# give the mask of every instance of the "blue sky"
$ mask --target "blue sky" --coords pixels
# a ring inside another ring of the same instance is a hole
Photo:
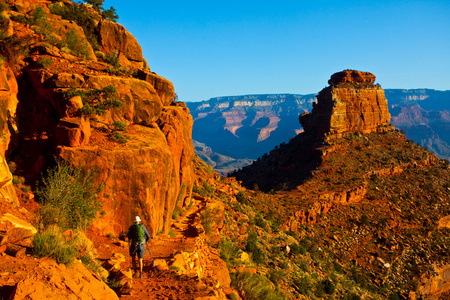
[[[450,90],[450,0],[406,1],[399,0],[357,1],[325,1],[321,0],[299,1],[267,0],[253,1],[170,1],[139,1],[105,0],[104,7],[114,6],[119,16],[119,22],[138,39],[151,70],[172,81],[181,102],[206,100],[212,97],[251,94],[282,93],[306,94],[319,92],[325,86],[332,73],[347,69],[356,69],[373,73],[383,88],[429,88],[441,90]]]

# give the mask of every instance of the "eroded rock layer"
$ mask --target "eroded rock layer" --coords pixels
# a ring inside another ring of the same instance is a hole
[[[184,104],[174,102],[175,94],[172,82],[150,71],[138,41],[121,25],[104,19],[92,6],[68,1],[8,1],[5,16],[8,37],[22,41],[23,46],[2,42],[1,55],[7,58],[0,68],[0,97],[2,105],[0,111],[0,200],[18,204],[12,181],[13,177],[6,162],[5,154],[15,167],[14,173],[33,185],[52,164],[55,159],[63,159],[85,170],[94,170],[98,175],[97,182],[104,185],[103,193],[99,195],[104,204],[105,215],[93,224],[100,233],[117,235],[127,230],[134,216],[138,215],[153,233],[169,231],[169,221],[175,207],[184,205],[184,199],[191,194],[193,183],[193,168],[192,163],[194,155],[191,135],[193,120]],[[74,15],[61,13],[69,11],[88,20],[90,25],[70,19]],[[37,18],[37,6],[41,9]],[[25,24],[22,20],[28,20],[31,24]]]
[[[317,103],[313,103],[313,109],[311,113],[300,116],[300,121],[305,131],[313,132],[320,137],[332,135],[339,135],[345,132],[357,132],[368,133],[382,130],[388,126],[390,121],[390,116],[386,100],[383,89],[379,86],[374,84],[375,77],[372,73],[347,70],[332,75],[329,81],[331,86],[324,89],[317,95]]]

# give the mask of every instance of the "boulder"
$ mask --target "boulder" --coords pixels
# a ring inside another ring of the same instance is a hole
[[[89,122],[85,117],[81,116],[79,117],[65,117],[60,120],[58,125],[55,131],[55,135],[58,142],[58,144],[72,147],[76,147],[88,144],[91,134],[91,130]]]
[[[175,96],[174,86],[172,82],[154,73],[147,71],[142,70],[138,70],[138,78],[147,82],[151,84],[155,89],[162,101],[164,106],[167,106],[171,104]]]
[[[33,236],[37,233],[37,229],[32,225],[28,222],[17,217],[9,213],[7,213],[0,216],[0,231],[11,232],[19,230],[27,237],[29,237]]]
[[[90,76],[86,78],[86,89],[100,89],[112,85],[117,89],[117,100],[120,100],[123,104],[121,107],[112,109],[108,112],[105,117],[98,117],[105,122],[110,123],[118,119],[125,120],[133,124],[140,124],[149,126],[159,118],[161,114],[163,105],[161,100],[153,86],[149,83],[135,78],[123,78],[108,76]]]
[[[29,276],[17,284],[10,298],[14,300],[25,299],[97,299],[101,300],[108,299],[119,299],[115,292],[108,287],[106,283],[86,269],[82,263],[76,261],[73,267],[66,268],[64,265],[60,266],[53,263],[51,264],[44,263],[40,265],[41,272],[47,276]]]
[[[92,169],[98,172],[98,184],[103,183],[104,191],[104,205],[103,210],[107,212],[103,217],[95,222],[94,226],[103,234],[111,233],[118,235],[122,232],[126,232],[131,224],[134,216],[139,215],[150,232],[152,236],[157,232],[161,231],[168,232],[173,209],[182,184],[178,180],[180,170],[175,168],[174,157],[164,135],[159,128],[153,128],[137,125],[132,125],[128,127],[130,139],[126,144],[111,148],[105,148],[101,145],[73,147],[59,146],[57,152],[61,158],[85,169]],[[190,190],[193,186],[187,186],[185,190]]]
[[[99,43],[104,53],[112,53],[116,50],[119,54],[123,53],[125,57],[129,60],[131,64],[138,68],[143,68],[144,66],[143,60],[144,60],[141,47],[133,35],[128,32],[122,25],[105,20],[101,20],[98,25],[98,29]]]
[[[54,16],[50,14],[47,19],[47,23],[54,28],[52,32],[58,34],[62,40],[67,40],[67,35],[73,32],[76,34],[78,40],[80,41],[79,44],[81,44],[83,49],[86,53],[87,57],[85,58],[93,61],[97,61],[97,59],[93,49],[89,42],[88,42],[83,29],[75,23],[76,22],[61,19],[57,17],[51,17]],[[80,56],[84,54],[85,53],[81,53]]]

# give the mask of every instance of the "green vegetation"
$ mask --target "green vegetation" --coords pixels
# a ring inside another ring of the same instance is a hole
[[[59,228],[54,226],[49,226],[49,227],[35,235],[33,239],[33,252],[36,257],[51,257],[55,259],[58,263],[65,264],[71,264],[74,260],[78,253],[73,240],[67,241],[64,236],[61,232]]]
[[[41,204],[40,213],[40,223],[45,227],[55,224],[64,229],[86,229],[97,216],[102,207],[102,202],[100,202],[97,195],[101,192],[102,186],[95,183],[95,172],[85,172],[80,168],[73,167],[64,161],[60,161],[55,168],[48,171],[48,175],[42,178],[42,182],[36,187],[36,194],[39,198]]]
[[[115,142],[122,144],[124,144],[128,142],[128,141],[131,137],[127,135],[123,135],[119,132],[118,131],[114,131],[111,135],[111,139]]]
[[[108,9],[107,10],[103,8],[103,6],[104,0],[83,0],[87,3],[91,4],[94,9],[99,13],[101,14],[104,19],[114,22],[117,22],[118,18],[119,18],[117,14],[115,9],[112,6]]]
[[[216,221],[216,218],[217,210],[209,208],[206,208],[200,215],[200,220],[205,232],[208,236],[212,234],[213,229],[213,225]]]
[[[72,28],[65,36],[65,40],[67,48],[69,48],[71,53],[74,55],[82,57],[87,59],[91,59],[88,49],[88,47],[87,40],[78,36],[76,30]]]
[[[53,62],[53,60],[49,58],[46,59],[42,58],[38,58],[40,59],[36,62],[44,68],[48,68]]]
[[[248,272],[234,274],[232,278],[232,286],[238,290],[244,292],[245,298],[243,299],[256,300],[265,299],[270,300],[287,299],[282,293],[276,291],[271,282],[264,276],[257,274],[251,274]]]
[[[89,12],[86,6],[76,3],[71,4],[73,5],[64,5],[60,3],[56,3],[48,6],[52,14],[60,15],[63,19],[75,22],[78,25],[82,28],[86,36],[87,40],[94,50],[99,50],[100,48],[97,41],[97,36],[95,32],[96,25],[95,21]]]

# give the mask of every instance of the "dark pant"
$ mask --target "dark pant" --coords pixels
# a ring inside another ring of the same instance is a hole
[[[130,256],[134,257],[137,253],[138,257],[139,258],[144,258],[145,254],[145,244],[143,243],[141,244],[132,244],[129,249]]]

